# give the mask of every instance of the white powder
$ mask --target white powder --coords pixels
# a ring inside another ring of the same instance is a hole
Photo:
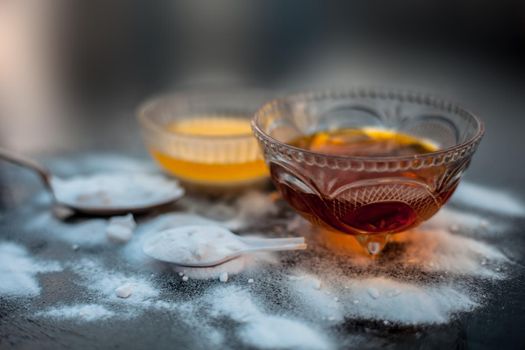
[[[226,316],[236,321],[241,323],[241,327],[237,331],[240,340],[247,345],[263,349],[273,349],[277,348],[288,349],[331,349],[333,347],[329,340],[315,329],[303,322],[289,318],[269,314],[265,313],[257,306],[248,292],[236,287],[218,289],[206,298],[206,302],[210,304],[211,316]]]
[[[482,216],[446,209],[440,216],[409,232],[394,235],[390,247],[377,259],[371,259],[360,253],[360,248],[352,237],[313,228],[304,223],[296,228],[315,242],[309,245],[310,249],[297,257],[296,265],[301,267],[288,276],[288,286],[298,305],[293,309],[302,318],[314,322],[320,319],[339,322],[345,319],[358,319],[384,321],[401,325],[446,323],[456,314],[470,311],[482,304],[484,297],[484,280],[505,278],[505,266],[511,262],[496,245],[485,243],[476,233],[490,231],[495,227],[503,228],[498,222],[484,223]],[[453,233],[450,229],[450,221],[464,223]],[[462,235],[466,227],[470,236]],[[500,234],[505,235],[504,229]]]
[[[203,263],[214,262],[242,250],[246,245],[234,234],[222,227],[211,225],[190,225],[188,226],[182,226],[162,231],[151,237],[144,244],[143,249],[146,254],[154,258],[165,262],[182,263]]]
[[[289,276],[288,286],[299,304],[304,311],[301,312],[302,316],[314,321],[318,319],[332,317],[336,320],[340,321],[344,319],[344,313],[339,302],[333,298],[333,290],[325,285],[327,283],[322,283],[319,278],[309,273],[300,271],[296,271],[294,275]]]
[[[151,301],[159,295],[159,291],[155,288],[149,280],[138,276],[128,275],[118,272],[106,269],[102,264],[96,261],[83,259],[71,266],[72,270],[82,278],[82,284],[90,290],[104,296],[106,301],[110,301],[114,303],[123,303],[137,305],[149,305]],[[127,291],[131,290],[129,297],[121,297],[117,291],[120,287],[122,294],[127,294]]]
[[[157,271],[168,266],[168,264],[160,265],[153,259],[145,255],[142,248],[145,242],[163,230],[190,225],[200,225],[217,226],[217,222],[195,214],[177,213],[171,213],[162,215],[143,224],[139,225],[132,240],[125,246],[121,252],[126,260],[132,263],[141,265],[144,270]],[[264,265],[274,263],[275,259],[273,254],[264,253],[247,256],[243,256],[213,268],[188,268],[176,266],[170,267],[176,272],[182,273],[193,279],[213,279],[218,278],[221,272],[226,272],[230,275],[238,274],[242,271],[251,270]]]
[[[60,271],[61,267],[58,263],[52,262],[41,261],[34,259],[29,256],[27,251],[24,247],[14,243],[6,242],[0,242],[0,296],[23,297],[28,297],[35,296],[40,294],[41,288],[36,278],[36,274]]]
[[[125,243],[131,239],[136,225],[135,221],[132,214],[129,214],[125,216],[119,216],[111,217],[106,228],[106,234],[109,240],[118,243]]]
[[[242,256],[240,257],[215,267],[207,268],[191,268],[174,266],[174,271],[184,271],[186,277],[190,277],[193,279],[215,279],[220,278],[220,276],[224,274],[235,275],[247,270],[256,269],[265,263],[273,261],[267,255],[261,254],[257,256],[252,255],[250,256]]]
[[[167,179],[163,176],[151,174],[123,173],[101,173],[89,176],[75,176],[68,179],[64,179],[52,178],[52,185],[57,201],[66,205],[74,207],[91,208],[105,208],[109,209],[116,208],[136,208],[153,206],[175,200],[183,196],[184,191],[176,181]]]
[[[193,198],[181,201],[181,205],[189,211],[209,218],[232,230],[241,230],[247,228],[272,216],[278,214],[279,209],[276,203],[276,195],[254,190],[250,190],[241,195],[232,204],[231,196],[225,196],[219,199]]]
[[[144,241],[143,249],[146,254],[161,261],[177,263],[201,263],[217,261],[244,248],[245,244],[234,234],[221,226],[209,225],[197,225],[181,226],[163,231],[156,234]],[[266,253],[244,255],[214,267],[204,268],[193,268],[174,265],[173,270],[195,279],[209,279],[218,278],[222,282],[226,282],[229,274],[237,274],[246,269],[271,260],[271,255]]]
[[[76,222],[64,222],[56,218],[47,210],[32,218],[28,221],[24,228],[34,234],[40,236],[44,236],[50,240],[58,240],[66,242],[72,245],[76,245],[90,247],[107,244],[107,240],[105,230],[108,222],[104,219],[89,219]]]
[[[462,182],[455,193],[452,198],[453,201],[472,208],[505,215],[520,216],[525,216],[525,203],[521,200],[510,193],[467,182]]]
[[[115,316],[114,312],[107,309],[104,306],[95,304],[80,304],[76,305],[55,307],[36,313],[36,316],[45,317],[49,317],[63,320],[84,321],[88,322],[104,320]]]
[[[292,281],[292,289],[300,303],[303,316],[314,320],[320,316],[327,319],[340,321],[345,318],[372,320],[386,320],[394,323],[406,325],[423,324],[436,324],[448,322],[453,314],[469,311],[478,306],[477,297],[467,289],[457,285],[434,285],[400,281],[390,277],[356,278],[346,278],[338,276],[336,281],[326,280],[325,283],[331,286],[317,290],[299,281]],[[337,297],[329,297],[335,293]]]
[[[488,261],[497,266],[509,262],[509,259],[496,247],[479,240],[451,233],[445,229],[437,229],[427,230],[423,227],[421,228],[396,237],[399,242],[406,242],[405,251],[402,257],[405,266],[415,266],[424,271],[431,271],[470,275],[487,278],[502,278],[503,274],[492,266],[482,264],[483,261]]]
[[[220,273],[219,277],[219,281],[225,283],[228,281],[228,274],[227,272],[224,272]]]
[[[128,298],[133,292],[133,287],[134,287],[131,283],[127,283],[123,285],[116,288],[115,291],[116,296],[122,298]]]
[[[231,219],[223,223],[227,227],[232,230],[238,230],[249,226],[254,222],[262,219],[270,215],[274,215],[278,213],[278,208],[275,202],[275,196],[259,191],[252,190],[247,192],[237,199],[235,206],[236,215]]]
[[[83,259],[73,265],[72,270],[81,277],[80,285],[86,288],[92,301],[102,306],[116,317],[128,317],[138,315],[146,310],[164,310],[174,314],[186,324],[188,333],[197,340],[204,342],[203,348],[219,347],[226,338],[233,336],[249,347],[262,348],[305,348],[322,349],[331,348],[338,344],[348,344],[348,334],[339,332],[333,327],[335,323],[357,320],[372,320],[388,326],[392,324],[402,325],[440,324],[448,322],[460,313],[471,311],[483,303],[488,281],[505,278],[509,259],[499,250],[506,240],[498,240],[498,245],[488,243],[482,239],[491,236],[496,229],[503,237],[509,229],[501,220],[485,214],[479,215],[445,208],[438,216],[413,231],[394,236],[389,248],[375,260],[355,251],[349,252],[343,240],[356,249],[357,245],[352,238],[340,234],[324,236],[300,219],[291,219],[291,228],[311,239],[308,251],[283,253],[283,261],[293,261],[292,271],[288,264],[267,267],[256,261],[233,260],[244,262],[238,273],[251,266],[257,268],[238,278],[230,278],[230,271],[214,271],[214,278],[219,278],[221,272],[228,272],[228,283],[207,284],[190,281],[182,284],[177,276],[169,282],[177,287],[168,289],[161,283],[157,291],[150,279],[161,275],[146,277],[159,266],[171,268],[168,264],[159,264],[143,255],[141,248],[144,240],[162,230],[185,225],[218,224],[197,215],[179,213],[162,215],[139,226],[128,244],[117,248],[134,272],[120,273],[113,270],[121,267],[105,268],[102,264]],[[116,289],[126,285],[133,286],[131,295],[125,300],[117,296]],[[225,316],[237,323],[225,331],[222,321]],[[191,269],[184,269],[183,278],[194,278]],[[163,299],[167,293],[176,300]],[[196,298],[194,288],[202,288]],[[125,305],[127,312],[116,312]],[[180,301],[177,296],[191,296]],[[74,232],[75,224],[68,228]]]
[[[477,234],[492,235],[496,235],[506,231],[509,227],[508,222],[499,220],[492,218],[489,220],[484,216],[455,209],[453,210],[445,207],[438,212],[430,221],[424,223],[425,227],[430,227],[440,229],[448,229],[454,232],[461,232],[465,233],[474,232]]]
[[[457,287],[441,286],[422,286],[415,283],[400,282],[390,278],[378,277],[379,278],[357,279],[348,282],[350,287],[348,291],[350,298],[360,301],[359,307],[353,307],[346,310],[349,316],[365,319],[386,320],[403,324],[440,323],[447,322],[453,313],[469,311],[478,305],[472,298],[467,291]]]
[[[152,262],[152,259],[144,254],[142,249],[144,242],[159,232],[168,229],[186,225],[204,225],[208,224],[212,225],[216,223],[199,215],[182,213],[167,213],[159,216],[139,225],[131,241],[123,248],[122,253],[125,259],[132,263],[142,265],[147,264]]]

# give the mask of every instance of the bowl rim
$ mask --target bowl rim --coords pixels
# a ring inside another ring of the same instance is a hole
[[[162,102],[174,98],[174,97],[185,98],[205,96],[205,93],[191,92],[167,92],[169,93],[160,94],[147,99],[137,107],[136,117],[142,127],[148,129],[165,137],[170,138],[180,138],[190,140],[221,141],[230,140],[240,140],[240,141],[252,139],[254,136],[253,132],[249,130],[245,133],[240,134],[210,135],[195,135],[184,133],[169,131],[153,120],[152,119],[152,110]],[[210,116],[230,116],[237,114],[240,119],[247,119],[250,125],[253,114],[249,112],[243,113],[232,109],[232,112],[211,112],[206,114]]]
[[[458,104],[449,100],[427,93],[422,93],[406,90],[378,87],[351,87],[343,89],[330,89],[315,91],[311,91],[296,93],[283,97],[277,98],[267,102],[256,111],[251,123],[252,129],[255,134],[280,146],[299,152],[313,156],[321,157],[343,161],[355,161],[371,163],[423,160],[447,155],[464,149],[468,149],[480,141],[485,132],[484,124],[474,113]],[[349,156],[333,155],[317,152],[294,146],[278,140],[262,130],[259,124],[261,118],[278,105],[288,102],[335,99],[349,97],[359,97],[377,99],[387,99],[398,100],[401,102],[408,102],[424,104],[437,108],[445,106],[453,113],[459,112],[464,114],[473,119],[476,124],[476,133],[470,138],[465,141],[446,148],[440,149],[436,151],[421,154],[402,156]]]

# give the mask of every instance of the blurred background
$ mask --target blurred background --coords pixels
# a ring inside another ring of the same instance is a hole
[[[175,1],[119,0],[44,0],[0,0],[0,145],[32,155],[49,155],[91,151],[111,151],[144,152],[135,118],[136,107],[146,98],[163,91],[216,87],[259,87],[284,92],[343,85],[377,85],[427,91],[456,100],[480,116],[487,124],[487,134],[471,171],[472,177],[502,185],[520,182],[523,178],[521,165],[512,158],[522,159],[525,101],[525,1],[443,0],[356,1],[270,0],[185,0]]]

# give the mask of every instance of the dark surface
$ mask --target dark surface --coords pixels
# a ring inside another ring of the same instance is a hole
[[[92,159],[92,152],[99,154],[115,153],[146,158],[134,117],[135,108],[144,98],[158,91],[220,81],[213,73],[231,82],[289,90],[314,85],[325,87],[340,83],[347,85],[364,84],[413,87],[454,99],[481,117],[486,123],[486,134],[466,176],[466,180],[508,191],[525,200],[525,139],[524,12],[522,1],[353,1],[327,2],[286,0],[245,2],[210,5],[211,1],[164,1],[118,0],[114,1],[61,1],[56,13],[58,71],[65,78],[64,103],[73,105],[65,114],[48,117],[43,113],[25,118],[27,132],[20,132],[18,117],[0,110],[0,145],[12,148],[15,143],[64,175],[105,167]],[[97,302],[97,297],[78,284],[78,276],[67,269],[63,272],[44,274],[38,277],[42,290],[39,296],[31,298],[9,298],[0,296],[0,349],[125,348],[209,348],[198,328],[187,327],[180,314],[151,310],[131,319],[89,323],[80,323],[33,317],[35,312],[59,303]],[[525,349],[525,218],[497,217],[511,224],[511,230],[491,240],[512,258],[505,280],[484,282],[484,305],[471,313],[457,314],[449,324],[424,327],[385,326],[377,322],[350,320],[332,328],[340,335],[337,339],[341,348],[458,349]],[[82,247],[76,252],[63,238],[56,239],[51,227],[25,228],[32,217],[49,211],[49,198],[42,199],[42,187],[34,175],[0,162],[0,241],[14,241],[26,247],[32,256],[64,262],[76,261],[80,258],[99,259],[123,272],[134,272],[137,267],[121,261],[114,246]],[[190,300],[212,286],[215,282],[192,282],[188,287],[173,273],[161,273],[154,276],[165,300]],[[216,324],[228,336],[223,348],[243,348],[234,335],[235,323],[221,319]],[[267,276],[271,282],[260,292],[279,293],[279,282]],[[34,125],[54,125],[58,130],[35,130]],[[274,230],[272,221],[261,223],[268,232]],[[12,61],[17,61],[19,52],[12,50]],[[71,225],[84,222],[86,218],[76,218]],[[267,305],[271,311],[278,307],[269,301]],[[241,283],[242,277],[232,279],[231,283]],[[8,85],[5,92],[17,89]]]
[[[179,321],[177,315],[153,310],[126,321],[82,323],[36,318],[32,316],[36,311],[59,302],[74,302],[80,300],[90,300],[90,295],[78,287],[71,272],[66,271],[46,274],[38,278],[43,289],[41,295],[33,298],[13,298],[0,297],[0,349],[41,348],[46,349],[69,348],[207,348],[200,340],[201,334]],[[340,342],[341,347],[382,348],[422,348],[525,349],[525,334],[522,329],[525,322],[525,238],[523,234],[524,218],[502,218],[512,224],[512,230],[503,236],[505,242],[495,242],[514,259],[508,270],[508,279],[485,283],[485,300],[482,306],[473,312],[458,315],[447,325],[417,327],[385,326],[379,323],[350,320],[334,328],[340,333],[360,337],[360,342]],[[522,81],[512,79],[495,79],[485,72],[468,84],[459,84],[446,91],[454,91],[454,97],[482,117],[486,124],[487,134],[468,172],[467,179],[475,182],[508,190],[525,199],[523,155],[525,120],[522,116],[525,106]],[[31,233],[24,229],[24,224],[34,215],[48,211],[48,202],[35,199],[35,193],[43,190],[35,177],[22,170],[4,164],[0,166],[0,239],[20,243],[27,247],[32,255],[43,258],[68,261],[84,257],[98,257],[124,271],[133,271],[133,267],[120,262],[112,247],[82,249],[75,253],[69,244],[38,234],[45,226]],[[92,171],[94,162],[82,169],[83,160],[94,151],[104,154],[106,150],[145,158],[131,109],[121,108],[120,113],[113,113],[110,120],[103,115],[89,120],[79,119],[86,127],[81,130],[84,137],[65,145],[50,156],[40,158],[46,163],[61,169],[66,176],[68,172],[56,165],[71,162],[78,168],[70,167],[69,171]],[[174,274],[166,273],[155,277],[162,288],[162,292],[168,300],[184,300],[202,292],[211,282],[197,282],[190,288],[184,286]],[[224,347],[243,348],[232,336],[227,339]],[[218,324],[228,332],[236,326],[227,320],[223,320]],[[267,230],[272,230],[272,221],[264,223]]]

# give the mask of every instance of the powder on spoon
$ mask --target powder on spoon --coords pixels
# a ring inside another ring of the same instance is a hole
[[[145,253],[154,258],[162,261],[176,263],[201,263],[214,262],[233,254],[243,249],[247,246],[234,234],[222,227],[209,225],[193,225],[174,228],[160,232],[146,241],[143,247]]]
[[[167,179],[162,176],[153,174],[121,173],[114,172],[112,173],[102,173],[89,176],[76,176],[66,179],[52,178],[52,184],[53,190],[57,201],[66,205],[74,207],[93,208],[135,208],[152,206],[175,200],[183,196],[185,192],[176,181]]]
[[[181,213],[171,213],[161,215],[143,224],[139,225],[133,238],[122,250],[125,259],[135,264],[139,264],[145,269],[151,271],[158,271],[167,267],[171,268],[176,272],[184,274],[189,278],[196,279],[214,279],[219,277],[221,273],[225,272],[231,275],[237,274],[243,271],[256,269],[268,264],[275,263],[275,256],[270,253],[260,253],[241,256],[218,266],[210,268],[190,268],[166,264],[159,264],[154,260],[143,252],[144,243],[148,241],[155,236],[161,231],[191,225],[203,225],[207,227],[220,227],[220,224],[214,221],[195,214]]]

